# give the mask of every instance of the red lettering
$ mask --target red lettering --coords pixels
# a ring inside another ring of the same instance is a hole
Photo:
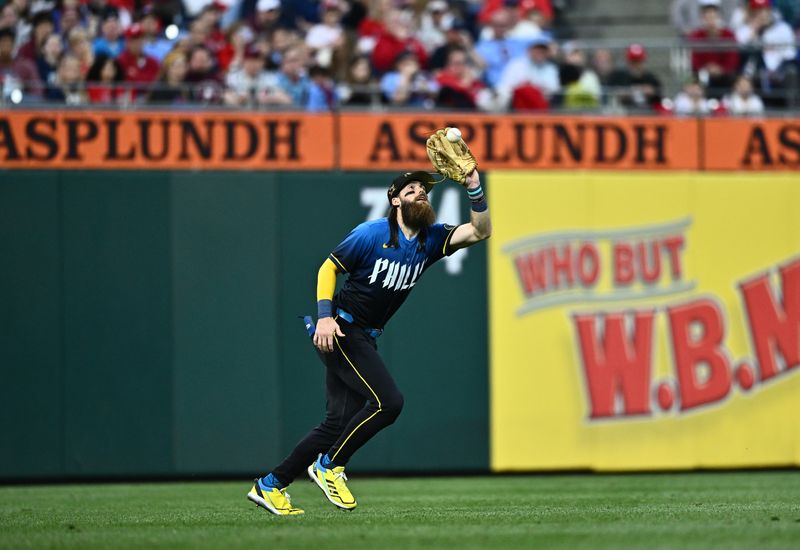
[[[626,243],[615,243],[613,247],[614,269],[614,280],[616,285],[628,285],[633,282],[635,274],[633,264],[633,250],[632,246]]]
[[[674,280],[681,278],[682,270],[679,251],[683,248],[684,243],[684,239],[683,235],[680,235],[668,238],[663,241],[664,247],[668,250],[671,267],[671,273]]]
[[[724,338],[724,323],[718,306],[709,300],[699,300],[686,304],[668,309],[672,338],[673,353],[679,385],[679,391],[682,411],[688,409],[720,400],[728,394],[731,384],[731,374],[729,362],[721,346]],[[706,365],[708,375],[704,381],[699,380],[697,369],[700,365]],[[692,337],[693,327],[698,328],[699,335]]]
[[[595,315],[576,316],[575,320],[589,393],[592,418],[615,416],[615,397],[622,395],[622,414],[627,415],[650,414],[650,399],[652,331],[654,311],[643,311],[635,314],[633,335],[629,337],[626,333],[624,314],[609,314],[603,319],[604,327],[602,341],[597,338]]]
[[[591,286],[596,283],[599,275],[600,265],[599,253],[596,247],[593,243],[583,243],[579,249],[578,258],[578,276],[584,286]]]
[[[640,272],[644,282],[651,284],[658,281],[661,273],[660,254],[660,247],[658,241],[652,241],[649,245],[651,259],[648,259],[648,245],[644,242],[640,242],[637,247],[638,251]]]
[[[780,353],[784,360],[786,370],[797,367],[800,362],[800,259],[780,269],[783,297],[779,305],[772,294],[768,277],[764,275],[740,285],[746,307],[750,331],[762,380],[766,380],[780,373],[775,354]]]
[[[549,248],[549,253],[552,271],[552,288],[556,289],[561,288],[561,276],[564,275],[567,281],[568,287],[572,287],[574,282],[574,277],[572,267],[572,257],[570,244],[564,244],[562,251],[562,255],[560,258],[556,247]]]
[[[522,283],[526,295],[529,296],[546,289],[546,275],[544,254],[540,252],[518,256],[515,260],[518,275]]]

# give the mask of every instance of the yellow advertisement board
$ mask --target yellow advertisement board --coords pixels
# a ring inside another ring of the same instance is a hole
[[[633,470],[800,465],[800,176],[795,174],[491,172],[490,199],[494,228],[490,244],[491,464],[494,471],[549,469]]]

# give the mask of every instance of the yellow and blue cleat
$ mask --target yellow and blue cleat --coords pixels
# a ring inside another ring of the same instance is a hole
[[[300,515],[304,514],[304,510],[292,506],[290,496],[285,489],[279,489],[276,487],[262,487],[258,478],[255,479],[253,488],[247,494],[248,499],[257,505],[276,515],[286,516],[287,515]]]
[[[345,483],[347,479],[343,466],[331,468],[326,468],[321,465],[322,455],[320,454],[317,460],[308,467],[308,473],[310,477],[319,487],[331,503],[340,508],[346,510],[352,510],[357,506],[357,502]]]

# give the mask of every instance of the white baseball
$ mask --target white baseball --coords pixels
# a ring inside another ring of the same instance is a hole
[[[454,143],[460,141],[462,136],[461,131],[457,128],[453,127],[448,129],[446,133],[446,137],[449,141]]]

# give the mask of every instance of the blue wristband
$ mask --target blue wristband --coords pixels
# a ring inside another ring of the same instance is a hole
[[[320,319],[328,317],[332,317],[332,300],[323,299],[318,301],[318,319]]]

